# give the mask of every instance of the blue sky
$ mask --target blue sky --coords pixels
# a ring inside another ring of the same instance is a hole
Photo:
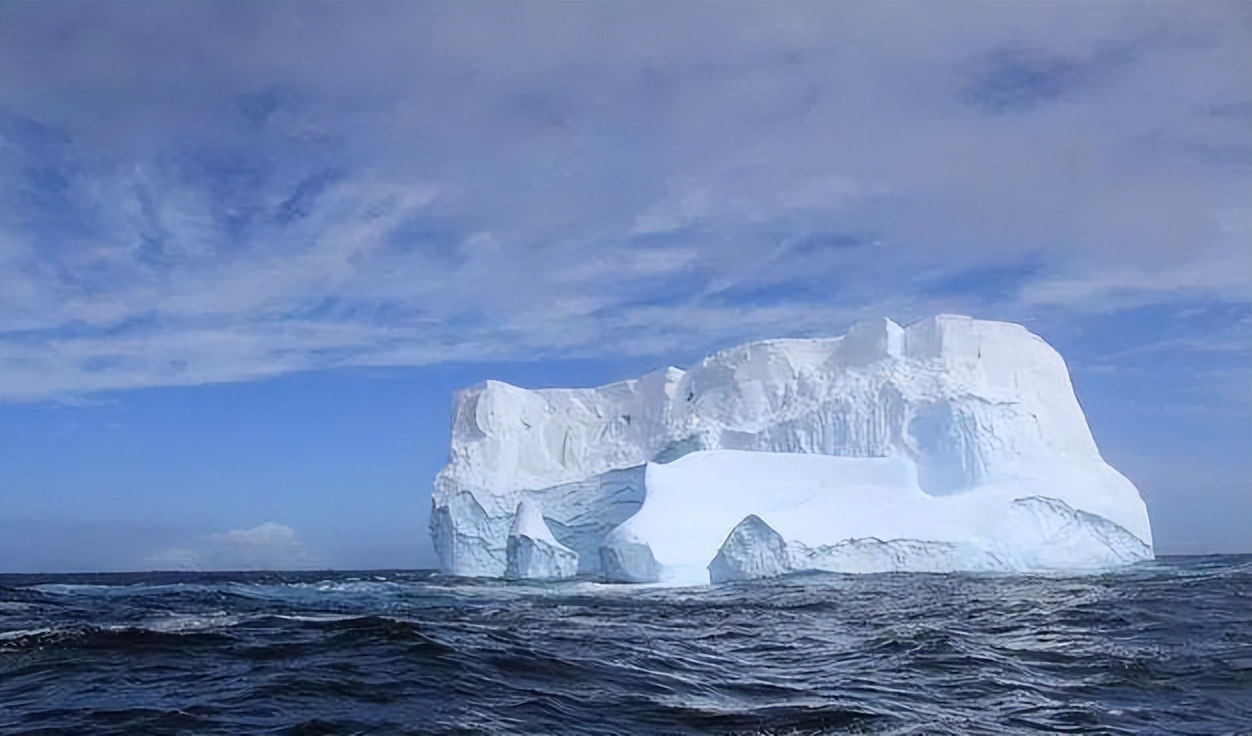
[[[1071,4],[196,4],[0,4],[0,570],[142,569],[153,567],[425,566],[433,562],[425,529],[430,481],[445,457],[451,390],[491,376],[529,386],[596,385],[757,337],[835,335],[860,318],[885,315],[903,323],[940,310],[1022,322],[1063,352],[1103,454],[1138,484],[1148,501],[1161,554],[1252,550],[1252,11],[1246,3]]]

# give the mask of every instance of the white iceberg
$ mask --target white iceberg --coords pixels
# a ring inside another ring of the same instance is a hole
[[[443,571],[463,576],[562,577],[571,565],[577,572],[625,582],[720,582],[810,569],[846,572],[987,570],[1066,571],[1105,569],[1153,557],[1148,512],[1135,486],[1101,458],[1072,388],[1063,358],[1046,343],[1019,325],[942,315],[903,328],[887,319],[855,325],[843,338],[761,341],[716,353],[685,372],[672,368],[599,388],[527,390],[492,380],[456,394],[449,462],[436,478],[430,529]],[[543,528],[533,536],[515,533],[523,510]],[[543,560],[521,573],[520,539]]]

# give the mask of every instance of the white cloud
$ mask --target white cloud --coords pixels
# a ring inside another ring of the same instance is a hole
[[[672,354],[765,335],[836,331],[873,308],[900,318],[947,308],[1007,319],[1038,313],[1083,316],[1181,299],[1249,303],[1249,10],[1238,4],[925,6],[905,5],[691,6],[377,6],[349,13],[335,6],[97,6],[88,10],[0,5],[0,184],[0,398],[35,399],[102,390],[251,379],[323,367],[630,352]],[[1000,296],[926,293],[919,280],[1023,261],[1039,266]]]

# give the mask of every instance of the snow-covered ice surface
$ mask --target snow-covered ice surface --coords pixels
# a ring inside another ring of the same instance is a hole
[[[1104,569],[1153,557],[1147,510],[1135,486],[1101,458],[1074,393],[1064,361],[1048,344],[1019,325],[942,314],[903,328],[886,319],[858,324],[840,338],[754,342],[709,356],[685,372],[675,367],[599,388],[527,390],[492,380],[456,394],[449,462],[436,478],[430,531],[444,571],[465,576],[564,577],[574,571],[616,581],[697,583],[773,575],[791,571],[1076,571]]]

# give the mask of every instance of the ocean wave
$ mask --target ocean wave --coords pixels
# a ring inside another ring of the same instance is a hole
[[[468,581],[412,573],[164,576],[150,580],[40,580],[32,586],[3,581],[0,612],[0,732],[147,733],[834,733],[1240,733],[1252,719],[1252,565],[1246,557],[1192,560],[1160,561],[1125,574],[1079,577],[930,575],[862,576],[813,575],[698,589],[619,587],[582,580],[553,585]]]
[[[63,649],[102,650],[106,649],[135,650],[167,647],[180,649],[196,643],[207,645],[229,644],[229,638],[224,636],[216,629],[165,630],[140,626],[110,625],[103,626],[83,625],[73,625],[58,627],[44,627],[28,630],[19,630],[12,632],[0,642],[0,649],[11,651],[54,648]]]

